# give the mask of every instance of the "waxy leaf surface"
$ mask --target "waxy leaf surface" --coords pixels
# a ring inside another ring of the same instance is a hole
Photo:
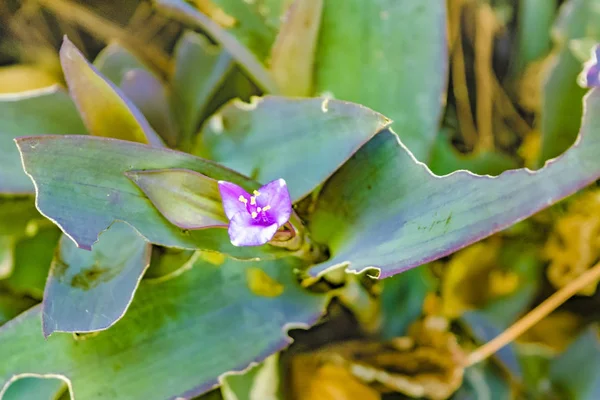
[[[18,94],[0,95],[0,193],[21,194],[34,194],[34,187],[23,171],[19,153],[13,142],[14,138],[25,135],[38,134],[85,134],[86,130],[74,104],[65,91],[56,85],[48,88]]]
[[[565,154],[549,162],[541,169],[535,172],[525,169],[507,171],[496,177],[480,176],[462,170],[442,177],[433,175],[425,165],[417,162],[392,132],[384,132],[376,136],[333,176],[323,188],[311,222],[311,231],[315,240],[329,244],[332,255],[331,259],[310,269],[312,274],[317,275],[337,266],[346,265],[351,271],[361,271],[373,266],[381,271],[380,277],[387,277],[449,254],[467,245],[482,239],[523,219],[592,183],[600,177],[600,91],[594,90],[586,97],[586,112],[578,141]]]
[[[261,99],[255,97],[250,105],[234,100],[217,112],[204,126],[197,152],[206,157],[262,182],[267,182],[280,178],[286,179],[292,200],[298,200],[309,193],[324,181],[370,138],[391,122],[382,115],[359,105],[335,100],[317,99],[292,99],[268,96]]]
[[[89,251],[77,248],[75,244],[64,235],[61,239],[59,248],[54,257],[44,295],[43,310],[43,332],[46,337],[56,331],[73,332],[91,332],[105,329],[111,326],[123,316],[132,299],[136,288],[150,262],[151,246],[128,225],[120,222],[112,225],[102,236],[100,241]]]
[[[115,400],[137,398],[162,400],[179,396],[189,398],[207,391],[217,384],[219,376],[229,371],[242,370],[252,362],[259,362],[290,343],[286,330],[292,327],[306,327],[315,323],[322,313],[327,302],[327,296],[308,293],[298,285],[290,264],[283,260],[272,262],[240,262],[229,259],[220,265],[211,264],[200,257],[189,271],[165,282],[155,284],[142,282],[126,316],[109,330],[77,340],[70,334],[56,334],[44,339],[40,331],[40,310],[37,306],[0,329],[0,388],[4,387],[10,379],[21,374],[59,374],[70,381],[75,398],[90,400],[103,399]],[[258,270],[263,277],[261,290],[253,292],[251,279]],[[265,282],[278,287],[278,296],[264,290]]]
[[[334,98],[362,104],[387,116],[394,122],[392,126],[404,143],[419,160],[426,161],[437,132],[438,121],[441,115],[446,83],[447,67],[446,11],[444,2],[437,0],[405,1],[389,0],[370,1],[357,0],[325,1],[315,62],[315,90],[317,94],[330,93]]]
[[[135,184],[124,174],[129,171],[165,169],[187,169],[198,172],[216,180],[225,180],[236,183],[250,191],[257,189],[259,185],[236,173],[211,162],[180,152],[152,147],[131,142],[87,136],[58,136],[49,135],[16,139],[23,157],[25,169],[35,182],[38,189],[36,204],[40,212],[52,220],[82,248],[90,250],[100,234],[117,219],[129,223],[151,243],[172,247],[194,249],[198,248],[223,252],[241,258],[255,258],[274,254],[270,246],[251,249],[233,247],[229,241],[226,229],[209,229],[190,231],[183,230],[170,223]]]

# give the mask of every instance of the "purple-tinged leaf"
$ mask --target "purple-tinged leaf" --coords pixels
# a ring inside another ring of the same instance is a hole
[[[90,64],[76,47],[65,37],[60,52],[60,58],[65,77],[68,84],[70,93],[90,134],[97,136],[110,137],[150,144],[154,146],[163,146],[161,139],[151,127],[146,119],[133,103],[114,85],[100,74],[97,69]]]
[[[146,118],[151,125],[171,147],[175,147],[178,139],[178,133],[171,112],[169,104],[169,93],[167,87],[157,78],[152,74],[142,69],[134,69],[125,73],[120,85],[120,87],[126,97],[131,100]]]
[[[381,279],[447,255],[522,220],[581,189],[600,178],[600,91],[593,89],[585,99],[585,114],[580,135],[575,145],[561,156],[548,162],[541,170],[533,171],[527,169],[509,170],[496,177],[480,176],[462,170],[445,176],[436,176],[424,165],[418,162],[392,132],[384,132],[376,136],[365,146],[328,181],[322,190],[310,225],[313,238],[329,245],[332,257],[326,262],[313,267],[310,271],[314,276],[344,265],[351,271],[362,271],[371,267],[379,270]]]
[[[205,31],[226,49],[239,64],[254,80],[259,85],[267,92],[276,94],[278,90],[277,86],[272,78],[263,64],[261,57],[258,57],[239,41],[236,36],[221,27],[207,16],[197,10],[191,5],[182,0],[154,0],[158,8],[163,12],[174,17],[187,24],[192,25]],[[263,21],[254,21],[253,27],[265,28]],[[236,0],[239,6],[249,7],[249,5]],[[272,38],[267,38],[269,48],[271,43]],[[272,33],[274,39],[275,34]]]
[[[34,134],[85,134],[86,130],[74,104],[65,91],[58,86],[43,89],[10,95],[0,95],[0,194],[35,194],[34,188],[30,180],[23,171],[19,153],[13,141],[16,137]]]
[[[126,171],[125,175],[131,179],[146,195],[163,216],[173,224],[183,229],[197,229],[213,227],[222,227],[226,225],[227,219],[223,211],[217,181],[194,171],[182,169],[169,169],[164,170]]]
[[[170,223],[135,184],[124,174],[128,171],[167,169],[186,169],[195,171],[216,180],[226,180],[240,185],[249,191],[259,188],[258,184],[217,164],[180,152],[119,140],[87,136],[47,136],[22,137],[16,140],[23,159],[24,168],[37,187],[36,206],[41,213],[54,222],[81,248],[89,250],[98,239],[98,235],[109,227],[116,220],[124,221],[132,226],[151,243],[169,247],[212,250],[222,252],[238,258],[250,259],[272,257],[285,252],[272,246],[250,249],[231,246],[226,229],[183,230]]]
[[[293,201],[297,201],[309,193],[322,183],[368,140],[391,123],[386,117],[360,105],[335,100],[321,99],[291,99],[280,97],[268,96],[263,98],[256,98],[249,104],[234,100],[217,112],[204,126],[196,150],[198,154],[213,160],[262,182],[267,182],[280,178],[286,180]]]
[[[174,112],[177,117],[181,131],[183,148],[189,147],[193,135],[197,132],[200,119],[213,96],[233,67],[233,60],[228,52],[209,43],[208,38],[188,30],[181,38],[175,47],[175,71],[171,80],[172,94],[172,101]]]
[[[77,248],[75,244],[64,235],[61,239],[58,250],[54,257],[45,290],[42,310],[43,332],[46,337],[55,332],[92,332],[107,329],[116,323],[125,313],[141,278],[150,261],[151,246],[128,225],[120,222],[112,225],[102,236],[100,241],[89,251]]]
[[[114,85],[119,86],[127,72],[136,69],[141,69],[151,73],[151,69],[144,62],[139,59],[132,53],[118,42],[111,42],[98,54],[93,63],[94,67],[107,79],[111,81]]]
[[[71,335],[56,334],[44,339],[40,331],[40,308],[36,307],[0,328],[0,397],[8,382],[23,374],[54,374],[68,382],[74,398],[92,400],[121,398],[151,399],[190,398],[208,391],[217,385],[222,374],[232,371],[239,371],[286,347],[291,341],[287,333],[288,328],[308,328],[320,318],[328,301],[328,295],[311,293],[300,287],[292,269],[304,267],[292,258],[266,262],[243,262],[226,259],[218,266],[204,260],[201,252],[192,267],[184,273],[158,284],[142,282],[127,313],[120,322],[107,331],[78,340]]]
[[[600,87],[600,66],[599,62],[600,56],[600,45],[596,45],[591,49],[590,59],[585,62],[583,71],[581,73],[578,78],[578,82],[582,87],[589,88],[596,87]]]

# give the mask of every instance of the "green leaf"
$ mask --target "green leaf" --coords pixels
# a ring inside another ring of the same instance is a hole
[[[600,344],[597,326],[591,326],[573,343],[569,346],[565,352],[552,360],[550,367],[549,378],[555,388],[557,388],[565,399],[588,400],[594,400],[599,398],[600,394]]]
[[[7,390],[2,397],[2,400],[55,400],[68,388],[64,381],[54,378],[30,377],[22,377],[11,383]]]
[[[600,91],[592,90],[586,98],[586,112],[579,139],[576,144],[563,155],[534,172],[524,169],[506,171],[497,177],[479,176],[462,170],[442,177],[433,175],[425,165],[417,162],[394,134],[388,131],[377,135],[337,172],[325,185],[321,192],[310,225],[314,241],[329,244],[331,259],[310,269],[311,274],[318,275],[337,267],[346,266],[349,270],[358,272],[373,267],[379,271],[382,279],[449,254],[524,219],[597,180],[600,176],[600,164],[597,156],[600,151]]]
[[[70,97],[58,85],[47,88],[23,93],[7,95],[0,95],[0,193],[7,194],[34,194],[34,187],[23,171],[18,151],[14,145],[13,139],[19,136],[37,134],[85,134],[86,130]]]
[[[428,164],[431,171],[437,175],[445,175],[461,169],[467,170],[477,174],[498,175],[504,171],[510,169],[518,168],[517,162],[509,156],[495,151],[484,150],[475,154],[463,155],[456,150],[444,135],[438,135],[432,147]]]
[[[221,391],[224,400],[252,400],[256,399],[267,400],[278,400],[282,397],[279,391],[280,376],[279,359],[278,354],[274,354],[261,363],[242,373],[227,374],[221,378]]]
[[[111,137],[117,137],[121,139],[151,144],[155,146],[163,146],[162,141],[135,105],[113,84],[105,78],[88,62],[80,51],[65,37],[60,52],[61,63],[69,89],[71,95],[88,129],[89,133],[96,136]]]
[[[12,274],[4,281],[11,290],[18,293],[25,294],[37,299],[42,299],[45,285],[54,252],[56,248],[60,235],[60,231],[53,226],[52,227],[41,230],[34,236],[24,238],[17,242],[14,251],[14,268]]]
[[[569,48],[568,44],[570,40],[587,37],[591,37],[600,42],[600,26],[596,23],[600,18],[600,0],[573,0],[563,5],[554,29],[554,34],[558,47],[551,68],[546,74],[542,89],[541,131],[542,137],[539,164],[564,152],[574,142],[581,123],[582,109],[581,100],[586,91],[577,85],[577,76],[583,70],[583,65],[578,61]]]
[[[184,229],[197,229],[210,227],[227,226],[228,220],[225,215],[217,181],[193,171],[181,169],[130,171],[125,173],[146,195],[158,210],[173,224]]]
[[[161,246],[194,249],[198,248],[222,252],[240,258],[253,258],[272,257],[283,250],[269,246],[250,248],[231,245],[226,229],[183,230],[169,223],[137,186],[124,175],[126,171],[153,169],[190,169],[217,180],[226,180],[237,184],[251,191],[261,186],[236,173],[211,162],[180,152],[119,140],[86,136],[47,136],[17,138],[17,144],[22,154],[25,169],[35,182],[38,188],[36,204],[41,213],[56,223],[81,248],[89,250],[100,234],[116,220],[123,221],[131,225],[150,242]]]
[[[262,182],[282,178],[286,180],[293,200],[298,200],[309,193],[324,181],[369,139],[391,122],[382,115],[356,104],[326,99],[293,99],[268,96],[263,98],[256,98],[249,104],[234,100],[217,112],[205,125],[200,136],[202,141],[197,147],[197,152],[224,165]]]
[[[316,93],[328,93],[337,99],[355,102],[382,113],[394,121],[393,128],[417,159],[425,161],[436,135],[446,89],[447,63],[446,12],[445,5],[437,0],[409,1],[385,0],[376,1],[347,0],[339,2],[325,0],[316,60],[315,83]]]
[[[381,296],[382,325],[380,330],[383,337],[389,339],[396,337],[404,336],[409,325],[415,321],[422,313],[423,306],[427,293],[435,290],[433,278],[427,266],[421,266],[421,268],[416,268],[407,272],[385,280]]]
[[[231,32],[223,28],[210,18],[197,10],[183,0],[153,0],[157,7],[165,14],[173,17],[185,23],[201,29],[206,32],[216,41],[222,45],[245,71],[267,92],[277,94],[278,90],[277,86],[265,67],[263,63],[274,40],[276,33],[275,29],[267,29],[264,18],[258,10],[259,4],[251,4],[237,0],[225,0],[231,7],[235,7],[235,18],[242,21],[235,24],[236,28]],[[232,12],[228,7],[225,12]],[[281,3],[279,0],[273,3]],[[221,3],[217,1],[217,6]]]
[[[315,58],[323,6],[323,0],[294,0],[288,9],[272,49],[269,64],[269,69],[282,94],[289,96],[310,96],[313,92],[313,75],[315,67]]]
[[[178,42],[175,49],[175,71],[171,80],[173,109],[178,119],[182,134],[183,146],[189,146],[192,137],[197,131],[200,120],[210,100],[231,70],[234,64],[229,53],[209,43],[205,37],[196,33],[187,31]]]
[[[219,376],[227,372],[245,369],[251,362],[259,362],[290,343],[286,330],[292,327],[307,327],[315,323],[322,313],[327,302],[327,296],[309,293],[300,287],[291,268],[301,267],[292,259],[258,263],[227,260],[221,265],[215,266],[199,258],[191,269],[173,279],[157,284],[142,282],[126,316],[109,330],[77,340],[70,334],[56,334],[44,339],[39,330],[40,309],[36,307],[0,329],[0,389],[13,377],[27,373],[59,375],[70,381],[75,398],[90,400],[103,399],[119,400],[136,398],[152,400],[180,397],[189,398],[207,391],[217,384]],[[265,285],[277,285],[280,295],[274,295],[265,289]],[[255,275],[262,276],[261,290],[256,290]]]
[[[133,295],[143,274],[150,262],[151,246],[128,225],[123,223],[115,223],[102,235],[102,239],[89,251],[77,248],[75,244],[64,235],[61,239],[59,249],[53,260],[44,295],[42,316],[43,322],[43,332],[46,337],[55,332],[92,332],[107,329],[122,317],[133,299]]]
[[[24,234],[27,229],[27,224],[38,222],[35,220],[42,220],[43,218],[35,207],[33,200],[30,196],[25,197],[0,197],[0,236],[19,236]]]
[[[0,287],[0,326],[1,326],[21,313],[36,304],[36,301],[28,297],[22,297],[6,291],[1,285]]]
[[[115,85],[120,86],[123,79],[128,71],[137,69],[141,69],[147,72],[151,72],[150,68],[146,65],[132,53],[117,42],[112,42],[107,45],[98,55],[94,60],[93,64],[101,74]]]

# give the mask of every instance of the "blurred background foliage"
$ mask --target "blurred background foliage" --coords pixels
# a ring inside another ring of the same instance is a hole
[[[224,386],[200,398],[205,399],[273,399],[282,397],[299,400],[394,399],[420,398],[439,399],[600,399],[600,351],[597,322],[600,311],[600,295],[594,280],[491,358],[464,368],[466,354],[491,340],[560,289],[597,264],[600,258],[600,189],[594,186],[500,233],[435,262],[375,283],[366,276],[357,276],[341,288],[322,323],[307,331],[294,329],[290,334],[295,340],[291,347],[242,375],[226,377]],[[465,168],[475,173],[495,175],[516,167],[540,168],[545,161],[563,152],[575,139],[581,119],[581,100],[586,91],[575,82],[591,47],[600,37],[600,0],[447,0],[449,65],[446,105],[437,136],[424,160],[437,175]],[[159,13],[150,2],[138,0],[0,0],[0,93],[11,93],[64,83],[56,52],[65,33],[89,59],[94,59],[107,44],[117,41],[149,65],[161,78],[173,75],[173,47],[188,26]],[[49,265],[59,231],[51,224],[41,220],[29,223],[21,232],[4,232],[0,225],[0,325],[41,300]],[[210,99],[202,120],[232,97],[247,100],[262,91],[242,70],[233,66],[219,92]],[[10,387],[5,399],[69,398],[65,385],[56,379],[23,378]],[[196,0],[189,2],[225,28],[237,21],[210,0]],[[11,201],[4,206],[0,198],[0,212],[16,219],[30,204]],[[152,266],[145,278],[165,275],[172,266],[165,262]],[[188,253],[169,255],[177,267],[190,257]],[[256,0],[258,7],[268,7],[268,0]]]

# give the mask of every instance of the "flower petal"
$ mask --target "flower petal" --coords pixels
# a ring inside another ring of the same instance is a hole
[[[266,243],[272,239],[278,228],[277,223],[266,226],[255,224],[255,220],[246,212],[241,212],[235,215],[234,215],[230,222],[228,231],[231,242],[234,246],[259,246]]]
[[[241,187],[230,182],[224,181],[218,181],[219,190],[222,200],[223,208],[228,219],[230,220],[238,213],[242,211],[247,214],[246,204],[242,201],[240,201],[240,195],[248,201],[249,201],[250,195]]]
[[[270,209],[267,214],[276,220],[279,227],[285,224],[290,218],[292,211],[292,205],[290,196],[285,179],[278,179],[268,183],[259,189],[260,196],[257,198],[257,202],[261,207],[270,206]]]

